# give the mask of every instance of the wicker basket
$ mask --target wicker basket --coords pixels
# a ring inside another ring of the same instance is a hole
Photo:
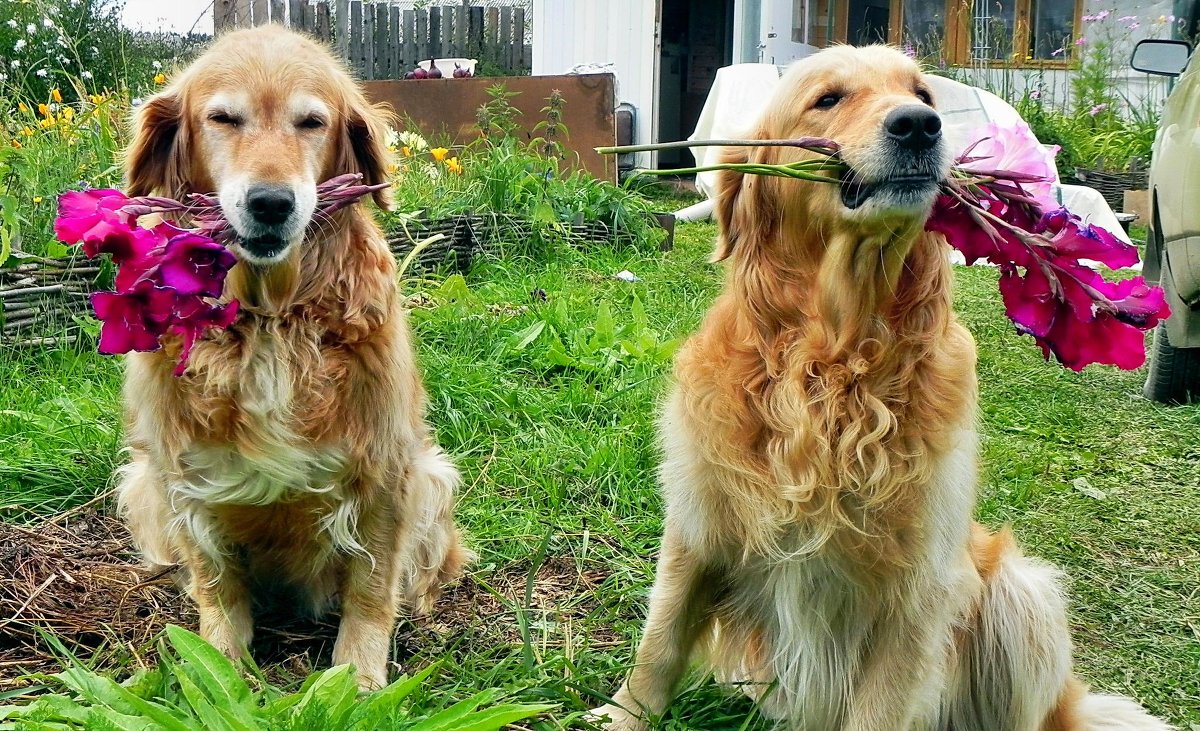
[[[441,233],[446,237],[429,245],[416,256],[410,268],[422,271],[430,271],[449,267],[451,271],[464,272],[468,270],[474,257],[481,250],[476,231],[478,225],[476,217],[461,215],[452,218],[430,221],[415,222],[392,232],[388,240],[388,246],[399,262],[403,262],[419,242]]]
[[[1114,212],[1123,212],[1124,200],[1124,191],[1129,190],[1140,190],[1148,188],[1148,171],[1136,171],[1117,172],[1076,168],[1073,180],[1084,186],[1090,187],[1100,192]]]

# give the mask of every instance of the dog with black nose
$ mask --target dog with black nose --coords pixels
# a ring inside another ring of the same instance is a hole
[[[468,557],[451,516],[459,473],[437,445],[425,419],[426,399],[396,281],[396,266],[379,227],[363,202],[325,217],[316,213],[319,182],[357,172],[370,184],[388,181],[387,114],[368,103],[359,87],[323,46],[279,26],[266,26],[226,34],[138,112],[126,169],[129,195],[215,193],[237,239],[230,247],[240,261],[227,278],[225,296],[239,301],[238,318],[227,331],[211,333],[195,344],[182,376],[172,375],[183,343],[167,339],[163,351],[129,355],[125,375],[126,440],[131,461],[120,471],[119,502],[135,540],[149,564],[180,566],[187,592],[198,606],[201,636],[233,658],[245,652],[253,633],[252,608],[263,597],[295,594],[313,614],[337,607],[341,620],[332,661],[355,666],[362,689],[384,686],[395,621],[402,607],[428,612],[443,583],[456,578]],[[378,207],[389,205],[387,188],[373,194]]]
[[[751,139],[829,138],[837,142],[848,169],[838,185],[722,171],[715,210],[720,229],[715,259],[729,261],[726,287],[677,357],[672,390],[660,419],[661,480],[666,506],[662,547],[644,631],[631,671],[612,703],[593,712],[613,729],[640,730],[665,710],[692,654],[701,655],[718,677],[756,698],[763,712],[793,731],[1162,731],[1168,727],[1127,698],[1090,693],[1073,673],[1065,600],[1056,569],[1022,553],[1009,531],[991,532],[973,521],[977,489],[977,390],[974,341],[952,312],[952,280],[945,241],[923,228],[952,162],[930,85],[915,62],[891,47],[824,50],[788,69]],[[814,155],[794,147],[760,146],[731,151],[729,159],[764,164],[788,163]]]

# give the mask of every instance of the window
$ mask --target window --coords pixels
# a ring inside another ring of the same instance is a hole
[[[860,45],[883,42],[906,46],[923,58],[959,65],[975,62],[1066,62],[1069,58],[1082,13],[1083,0],[792,0],[793,18],[793,39],[821,47],[837,43]]]

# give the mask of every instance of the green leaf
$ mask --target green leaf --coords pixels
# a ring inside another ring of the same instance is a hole
[[[183,696],[194,715],[201,722],[208,731],[253,731],[255,724],[232,724],[219,712],[196,682],[185,672],[178,672],[175,676]]]
[[[508,339],[506,345],[506,349],[510,351],[517,352],[522,351],[537,339],[545,329],[547,323],[543,320],[538,320],[529,326],[512,334]]]
[[[402,701],[406,698],[428,678],[438,666],[436,663],[411,677],[401,677],[386,687],[361,700],[351,713],[347,725],[352,729],[359,724],[374,721],[376,725],[363,727],[363,731],[374,731],[380,721],[397,708]]]
[[[165,631],[170,642],[181,660],[185,662],[198,687],[204,691],[210,700],[223,704],[231,704],[243,711],[252,704],[252,693],[245,680],[231,661],[199,636],[183,628],[169,624]]]
[[[477,694],[455,704],[449,708],[445,709],[413,726],[409,731],[445,731],[452,728],[458,728],[454,724],[474,711],[481,705],[494,699],[496,695],[494,692],[486,691]]]
[[[497,731],[506,727],[511,724],[554,709],[555,705],[547,704],[538,705],[524,704],[508,704],[494,707],[474,714],[462,724],[455,727],[454,731]]]
[[[358,690],[354,669],[347,664],[328,669],[310,678],[311,683],[306,682],[307,688],[296,707],[296,712],[301,713],[308,707],[315,703],[326,709],[331,720],[341,720],[354,705]]]
[[[599,306],[596,319],[594,326],[595,335],[594,342],[597,348],[611,346],[615,340],[615,326],[611,310],[611,306],[607,300],[602,300]]]

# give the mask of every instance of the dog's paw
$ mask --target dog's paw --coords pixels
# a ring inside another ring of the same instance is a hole
[[[609,704],[592,710],[588,714],[587,719],[597,726],[602,727],[609,731],[644,731],[649,728],[645,720],[616,705]]]

